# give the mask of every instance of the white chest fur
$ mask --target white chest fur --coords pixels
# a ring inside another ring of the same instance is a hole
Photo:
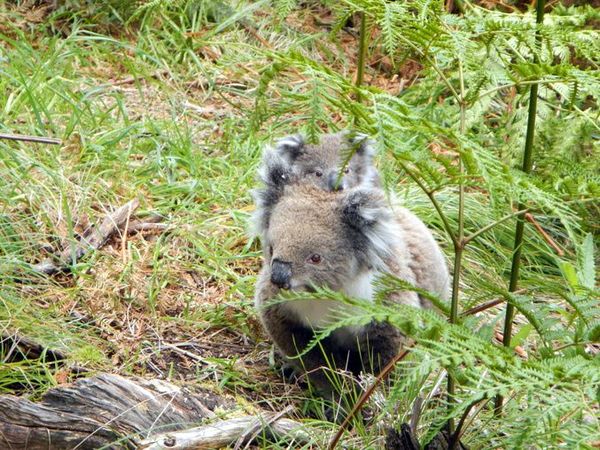
[[[315,329],[320,329],[325,328],[346,315],[351,312],[352,306],[333,300],[311,300],[295,300],[287,303],[286,307],[293,311],[302,322],[309,327]],[[372,282],[375,275],[371,272],[367,272],[353,279],[343,287],[344,294],[350,297],[372,301],[373,296],[373,289]]]

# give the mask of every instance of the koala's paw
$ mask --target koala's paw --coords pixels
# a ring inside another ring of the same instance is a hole
[[[298,369],[295,365],[289,362],[283,362],[279,369],[279,370],[286,382],[291,383],[298,383],[305,384],[304,373]]]

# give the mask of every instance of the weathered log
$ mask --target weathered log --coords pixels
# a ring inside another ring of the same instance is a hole
[[[263,432],[278,439],[285,437],[299,443],[310,442],[310,436],[300,423],[268,413],[227,420],[215,420],[213,409],[227,407],[231,402],[209,392],[192,392],[161,380],[130,379],[110,374],[103,374],[95,377],[77,380],[74,384],[57,387],[47,392],[40,403],[9,395],[0,397],[0,448],[21,449],[67,449],[124,448],[165,449],[215,448],[243,441],[250,441]]]
[[[26,399],[8,395],[0,397],[0,448],[23,449],[66,449],[71,448],[90,449],[106,446],[110,448],[136,447],[138,441],[153,433],[180,430],[198,423],[213,416],[212,411],[206,406],[201,394],[196,394],[161,380],[128,379],[117,375],[103,374],[96,377],[78,380],[73,384],[52,389],[45,394],[40,403],[34,403]],[[224,404],[224,400],[211,395],[213,405]]]

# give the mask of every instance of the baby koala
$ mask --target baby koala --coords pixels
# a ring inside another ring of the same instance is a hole
[[[319,188],[310,183],[292,182],[283,187],[270,215],[270,220],[263,239],[265,260],[257,282],[255,301],[262,322],[267,332],[283,355],[298,373],[306,373],[319,394],[327,398],[333,398],[335,391],[326,372],[326,367],[342,368],[357,376],[361,371],[377,374],[399,351],[406,339],[397,328],[386,322],[373,321],[365,326],[355,325],[338,328],[299,360],[294,357],[303,351],[318,332],[340,318],[340,312],[352,313],[350,305],[330,300],[301,299],[283,302],[272,301],[283,289],[298,292],[314,292],[314,287],[322,287],[341,292],[351,297],[372,300],[374,295],[373,281],[378,274],[390,273],[414,285],[416,280],[403,230],[391,211],[381,190],[359,187],[341,191],[330,192]],[[417,294],[411,291],[402,291],[393,294],[391,301],[421,307],[421,302]]]
[[[256,235],[262,236],[270,216],[272,207],[286,185],[292,182],[300,182],[310,184],[327,191],[336,191],[359,186],[370,187],[381,187],[379,175],[373,164],[374,150],[372,141],[364,135],[347,132],[323,135],[317,145],[307,144],[301,135],[291,135],[278,140],[273,147],[267,147],[263,154],[262,163],[258,170],[259,178],[264,188],[253,191],[257,206],[253,219],[254,231]]]

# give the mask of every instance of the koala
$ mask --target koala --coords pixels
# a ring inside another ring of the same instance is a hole
[[[305,184],[314,186],[325,191],[340,191],[358,187],[381,190],[381,185],[379,175],[373,164],[374,151],[372,142],[363,135],[353,136],[347,132],[324,135],[318,145],[307,145],[299,134],[280,139],[273,148],[268,148],[263,155],[263,161],[259,171],[259,177],[263,184],[263,188],[253,191],[257,206],[252,219],[254,231],[264,242],[274,207],[282,196],[287,185],[295,184]],[[417,286],[436,295],[442,299],[447,299],[449,291],[449,282],[447,266],[443,254],[428,228],[411,212],[394,201],[392,206],[393,214],[405,241],[408,253],[408,262],[415,276]],[[338,177],[345,153],[352,149],[353,144],[358,147],[348,163],[338,183]],[[422,298],[423,303],[430,305],[428,301]]]
[[[354,325],[338,328],[315,348],[303,355],[301,363],[292,357],[302,352],[318,331],[337,321],[342,311],[349,313],[349,305],[329,300],[302,299],[284,302],[271,302],[281,291],[310,292],[316,287],[325,287],[351,297],[372,300],[374,294],[373,281],[380,273],[390,273],[414,285],[418,285],[417,276],[419,272],[431,269],[425,255],[416,259],[411,255],[406,242],[414,237],[402,229],[413,221],[410,217],[404,223],[388,206],[381,189],[358,187],[341,191],[326,191],[311,183],[291,182],[278,189],[263,240],[265,260],[257,281],[255,301],[262,322],[267,332],[283,355],[297,372],[306,372],[312,384],[322,396],[333,398],[335,391],[324,368],[332,364],[357,375],[362,371],[377,374],[397,354],[406,339],[397,328],[386,322],[372,322],[365,326]],[[427,307],[414,291],[395,292],[389,301],[420,307]]]
[[[315,145],[307,144],[301,135],[293,135],[285,137],[277,141],[274,147],[267,148],[263,156],[263,164],[259,172],[263,181],[267,173],[275,167],[285,168],[289,173],[297,176],[325,190],[340,190],[358,186],[380,186],[379,175],[372,162],[375,153],[372,141],[362,134],[355,134],[345,131],[333,134],[326,134],[322,136],[319,143]]]

